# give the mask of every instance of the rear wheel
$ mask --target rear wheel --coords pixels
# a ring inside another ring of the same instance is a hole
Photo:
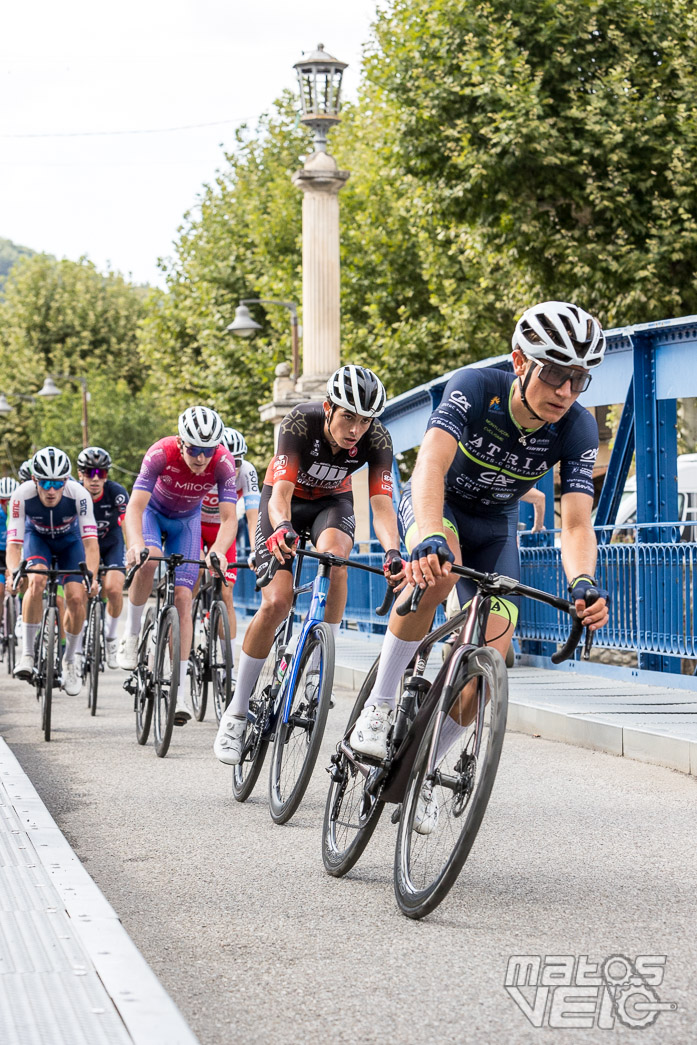
[[[178,610],[171,605],[159,619],[156,649],[153,685],[154,695],[154,743],[158,757],[165,757],[170,744],[174,720],[179,682],[180,660],[180,636]]]
[[[294,684],[286,699],[288,705],[287,722],[278,721],[269,778],[269,800],[272,819],[277,823],[285,823],[299,807],[310,780],[322,741],[331,697],[334,673],[334,640],[329,625],[318,622],[308,633],[300,653]],[[288,670],[293,672],[294,664]]]
[[[331,780],[324,813],[322,855],[325,868],[331,876],[342,877],[353,867],[364,851],[373,833],[385,805],[376,795],[372,785],[376,783],[378,770],[370,770],[368,775],[363,774],[342,752],[338,751],[332,761]],[[344,735],[347,739],[371,693],[377,676],[379,659],[374,663],[363,684],[351,712]]]
[[[441,715],[437,706],[423,735],[408,782],[399,826],[395,856],[394,885],[398,906],[410,918],[422,918],[439,905],[453,886],[469,854],[485,812],[496,775],[504,738],[507,710],[507,676],[503,658],[494,648],[479,648],[462,662],[462,671],[444,703],[442,723],[450,730],[451,747],[437,753],[438,760],[432,772],[428,772],[431,741]],[[477,697],[463,697],[462,690],[469,682]]]
[[[230,640],[230,629],[227,609],[223,601],[216,601],[211,608],[210,619],[208,654],[209,666],[209,674],[216,717],[219,722],[232,697],[232,662]]]
[[[152,670],[154,663],[154,653],[153,634],[155,619],[155,611],[151,606],[147,611],[141,630],[138,646],[138,658],[135,673],[135,697],[136,731],[138,743],[144,746],[147,741],[150,729],[153,711]]]
[[[244,802],[252,792],[255,786],[265,759],[269,743],[267,732],[273,708],[273,694],[277,691],[276,674],[277,641],[275,641],[267,657],[251,696],[243,745],[242,758],[239,764],[233,767],[232,787],[233,795],[237,801]]]

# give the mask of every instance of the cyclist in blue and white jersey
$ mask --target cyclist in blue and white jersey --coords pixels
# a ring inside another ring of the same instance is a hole
[[[51,445],[38,451],[32,459],[33,478],[18,487],[11,498],[7,551],[7,581],[9,590],[13,592],[12,577],[24,556],[31,567],[50,568],[54,560],[58,569],[65,570],[65,646],[62,687],[70,696],[79,693],[82,684],[78,661],[81,650],[87,598],[78,567],[83,560],[93,575],[92,591],[96,593],[99,556],[96,527],[90,494],[70,477],[71,463],[66,453]],[[46,582],[38,573],[27,577],[28,585],[23,601],[23,653],[13,675],[31,682],[34,663],[34,646],[41,619],[42,597]]]
[[[101,563],[105,566],[125,567],[125,545],[122,527],[129,498],[126,489],[120,484],[108,478],[112,460],[110,454],[102,447],[92,446],[82,450],[78,456],[77,461],[79,479],[92,498],[97,529]],[[109,570],[103,575],[102,592],[107,602],[105,620],[106,660],[109,668],[116,669],[118,648],[117,629],[123,605],[124,574],[118,570]]]
[[[361,713],[350,739],[354,751],[384,759],[399,681],[430,625],[437,607],[447,596],[456,581],[450,574],[452,562],[520,578],[516,535],[519,499],[558,461],[561,466],[562,561],[577,610],[592,631],[604,626],[609,616],[605,596],[587,608],[584,595],[593,585],[598,548],[591,520],[593,497],[592,471],[598,448],[597,424],[591,414],[575,401],[591,380],[591,371],[602,362],[606,344],[600,324],[581,308],[562,302],[544,302],[525,311],[512,336],[514,374],[495,368],[462,368],[448,382],[440,405],[431,415],[413,474],[400,504],[400,526],[411,560],[406,569],[410,582],[426,589],[418,610],[404,618],[392,613],[369,706]],[[492,602],[487,641],[505,655],[517,620],[519,600],[512,598]],[[461,602],[466,603],[475,590],[469,581],[460,580]],[[450,746],[456,737],[444,729],[443,744]],[[448,559],[442,565],[437,553]]]
[[[253,541],[256,530],[260,497],[257,473],[253,465],[244,458],[248,450],[246,442],[241,432],[226,426],[223,431],[222,445],[228,449],[235,461],[238,521],[242,508],[246,518],[250,540]],[[218,491],[214,486],[205,496],[201,505],[201,549],[204,554],[210,550],[217,540],[221,522]],[[228,566],[225,572],[227,586],[222,586],[222,597],[227,608],[230,627],[230,662],[234,670],[234,649],[236,634],[236,619],[233,603],[233,591],[237,576],[237,568]],[[228,562],[234,562],[237,558],[235,544],[227,552]]]

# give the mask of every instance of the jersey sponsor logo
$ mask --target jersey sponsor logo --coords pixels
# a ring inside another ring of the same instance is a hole
[[[166,473],[159,477],[161,482],[166,485],[171,485],[173,481],[172,476]]]
[[[87,514],[87,503],[86,499],[80,499],[79,513],[82,517]]]
[[[20,516],[20,505],[17,500],[13,500],[12,505],[12,515],[13,519],[18,519]]]
[[[126,496],[123,494],[117,494],[116,498],[115,499],[115,504],[118,505],[124,505],[126,502]]]
[[[499,396],[495,396],[491,398],[489,405],[489,410],[495,412],[501,412],[502,408],[501,401]]]
[[[321,448],[320,440],[315,438],[311,452],[311,455],[316,457],[319,456]]]
[[[598,448],[590,448],[581,455],[580,460],[586,462],[595,462],[598,452]]]
[[[516,484],[516,480],[496,472],[486,471],[488,472],[481,472],[479,477],[481,482],[486,485],[506,487]]]
[[[348,468],[320,462],[314,462],[311,466],[307,474],[313,479],[323,482],[337,482],[345,478],[348,473]]]
[[[382,482],[384,486],[388,486],[391,490],[392,486],[392,472],[385,470],[382,475]]]
[[[288,459],[287,455],[277,455],[273,464],[273,475],[276,476],[282,473],[287,469],[288,463]]]
[[[450,420],[440,415],[434,417],[431,423],[431,427],[437,427],[447,432],[452,435],[457,439],[459,439],[461,432],[460,427],[455,424]]]
[[[455,389],[451,393],[448,400],[448,405],[453,405],[458,411],[464,415],[468,412],[471,407],[471,405],[465,394],[459,390]]]
[[[352,458],[356,456],[358,452],[358,450],[356,446],[350,448],[349,452],[349,456]]]

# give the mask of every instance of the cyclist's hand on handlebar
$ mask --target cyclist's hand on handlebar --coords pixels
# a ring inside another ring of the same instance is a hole
[[[610,600],[609,593],[604,589],[598,587],[593,578],[587,575],[580,575],[569,583],[569,591],[577,612],[584,625],[595,632],[607,624],[609,617],[608,607]],[[590,606],[586,604],[586,596],[589,591],[598,594]]]
[[[298,539],[298,535],[294,530],[290,521],[282,521],[276,528],[269,538],[265,542],[268,550],[280,563],[284,563],[289,558],[295,556],[295,545]]]
[[[396,591],[401,591],[406,584],[406,574],[405,570],[406,564],[402,557],[398,549],[390,549],[385,554],[383,565],[383,569],[388,585]],[[396,569],[399,563],[400,569]]]
[[[224,576],[227,568],[227,556],[218,551],[212,550],[205,556],[205,561],[208,568],[214,574],[217,572],[212,568],[211,559],[211,554],[215,554],[220,571]]]
[[[141,553],[145,550],[145,545],[142,543],[133,543],[128,549],[126,555],[126,567],[130,568],[136,565],[140,560]]]
[[[406,575],[409,582],[422,588],[435,585],[437,579],[448,575],[454,561],[454,556],[448,545],[446,537],[441,533],[434,533],[423,538],[413,549],[411,553],[411,560],[406,566]]]

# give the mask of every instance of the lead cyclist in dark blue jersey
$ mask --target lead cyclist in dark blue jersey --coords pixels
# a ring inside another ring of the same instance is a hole
[[[597,547],[591,520],[593,497],[592,471],[598,448],[597,424],[591,414],[575,401],[591,381],[591,371],[602,362],[606,343],[599,323],[581,308],[563,302],[545,302],[527,310],[517,324],[512,341],[514,375],[495,368],[462,368],[448,382],[440,405],[431,416],[412,477],[400,505],[400,527],[411,558],[406,568],[409,582],[426,589],[417,611],[404,617],[392,613],[371,698],[355,725],[350,741],[354,751],[384,759],[400,679],[430,625],[438,604],[446,599],[456,580],[449,575],[453,561],[480,570],[520,577],[516,534],[519,499],[557,462],[561,464],[562,561],[577,610],[592,631],[604,626],[609,616],[604,596],[587,608],[584,595],[594,583]],[[492,604],[487,635],[487,641],[505,655],[518,617],[518,600],[513,598]],[[463,580],[459,598],[465,604],[474,590]],[[444,728],[442,744],[453,743]],[[449,560],[441,564],[438,552]]]

